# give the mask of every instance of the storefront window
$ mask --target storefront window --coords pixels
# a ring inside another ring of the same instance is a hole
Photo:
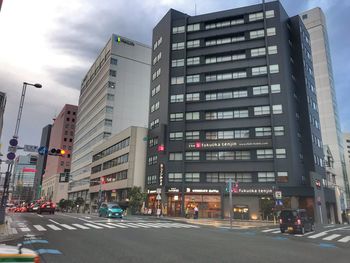
[[[221,216],[221,199],[220,195],[185,195],[185,209],[188,208],[189,210],[190,216],[193,216],[194,208],[196,206],[198,207],[199,213],[199,218],[220,218]]]

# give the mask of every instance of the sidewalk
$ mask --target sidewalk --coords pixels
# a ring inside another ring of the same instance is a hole
[[[6,217],[5,220],[5,224],[1,224],[0,227],[0,242],[2,242],[10,239],[10,236],[17,234],[15,229],[11,228],[12,218],[10,217]]]

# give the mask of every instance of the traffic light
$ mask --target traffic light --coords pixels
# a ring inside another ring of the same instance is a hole
[[[56,156],[63,156],[66,152],[65,150],[57,148],[51,148],[48,153],[49,155]]]

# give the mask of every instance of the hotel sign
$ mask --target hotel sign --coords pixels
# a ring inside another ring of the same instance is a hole
[[[162,163],[160,163],[159,168],[159,185],[161,186],[163,185],[164,169],[164,164]]]
[[[186,148],[191,149],[195,149],[199,150],[201,149],[205,150],[210,149],[238,149],[257,148],[270,147],[272,146],[271,139],[257,140],[252,140],[240,140],[210,141],[198,142],[188,143]]]
[[[249,188],[243,189],[239,188],[237,194],[258,195],[271,195],[273,194],[273,190],[272,189],[260,188]]]

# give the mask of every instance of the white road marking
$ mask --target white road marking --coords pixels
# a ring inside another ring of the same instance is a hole
[[[140,228],[138,226],[130,225],[126,223],[121,223],[119,224],[127,227],[136,228]]]
[[[14,228],[12,228],[12,234],[15,234],[13,235],[18,234],[17,230]]]
[[[112,229],[115,228],[115,226],[108,225],[101,223],[93,223],[96,225],[108,228],[111,228],[109,229],[113,228]]]
[[[84,225],[86,225],[93,228],[98,229],[103,229],[103,227],[95,225],[95,224],[84,223]]]
[[[28,232],[31,230],[27,227],[22,227],[19,229],[23,232]]]
[[[59,230],[63,230],[61,228],[57,227],[58,226],[51,224],[49,224],[46,226],[56,231]]]
[[[128,223],[128,225],[133,226],[144,228],[149,228],[149,226],[140,225],[137,223]]]
[[[345,243],[350,241],[350,236],[347,236],[343,238],[337,241],[340,242]]]
[[[261,231],[264,232],[265,232],[265,233],[274,231],[279,230],[279,228],[275,228],[273,229],[268,229]]]
[[[75,230],[77,229],[73,227],[66,224],[61,224],[59,225],[69,230]]]
[[[56,224],[61,224],[51,219],[49,219],[49,221]]]
[[[328,234],[327,232],[323,232],[310,236],[308,236],[308,238],[312,238],[313,239],[324,236]]]
[[[121,228],[127,228],[127,227],[120,224],[114,223],[105,223],[108,225],[115,226]]]
[[[72,224],[72,225],[81,229],[91,229],[83,225],[77,224]]]
[[[151,223],[137,223],[137,224],[146,226],[148,228],[160,228],[160,227]]]
[[[327,237],[323,238],[323,240],[325,240],[329,241],[334,239],[342,235],[337,234],[334,234],[332,235],[331,235]]]
[[[40,225],[32,225],[39,231],[46,231],[46,229]]]
[[[277,230],[270,233],[274,234],[281,233],[281,231],[279,230]]]
[[[42,218],[43,218],[43,216],[38,214],[36,215],[38,216]]]

